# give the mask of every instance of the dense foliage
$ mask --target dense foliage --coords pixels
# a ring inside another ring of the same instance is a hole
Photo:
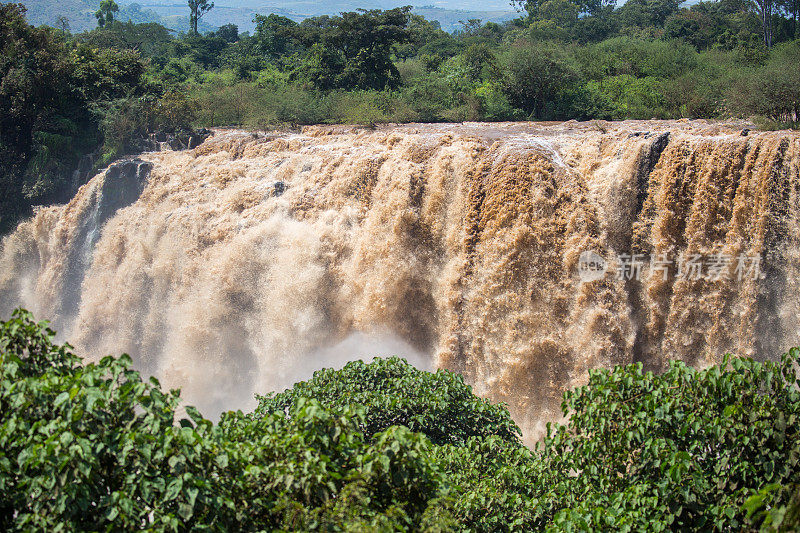
[[[194,103],[187,107],[184,92],[151,81],[147,76],[149,60],[142,56],[133,40],[101,43],[72,39],[62,30],[27,25],[24,18],[25,9],[21,5],[1,3],[0,8],[0,234],[7,232],[20,218],[29,214],[31,205],[64,201],[76,190],[73,175],[84,155],[92,154],[96,157],[87,170],[104,165],[119,155],[135,150],[142,139],[155,130],[172,130],[189,127],[195,112]],[[114,2],[104,2],[98,12],[105,25],[99,31],[119,26],[113,21]],[[148,40],[163,36],[164,28],[153,28],[145,25],[134,32]]]
[[[0,3],[0,235],[6,232],[35,205],[64,201],[76,189],[72,174],[84,154],[93,154],[89,170],[101,167],[120,155],[142,150],[148,133],[218,126],[261,128],[317,123],[374,123],[424,121],[754,117],[763,127],[797,127],[800,110],[800,27],[797,21],[800,0],[707,0],[685,7],[675,0],[629,0],[617,8],[614,0],[515,0],[522,16],[503,24],[468,19],[454,35],[405,8],[357,11],[296,21],[274,14],[255,16],[252,36],[231,23],[201,35],[196,26],[214,2],[192,0],[184,4],[191,31],[177,35],[157,22],[135,23],[141,13],[107,0],[81,0],[96,9],[97,29],[73,35],[63,20],[54,28],[28,26],[22,5]]]
[[[227,412],[216,427],[191,407],[185,408],[190,418],[173,425],[179,400],[177,391],[163,392],[155,378],[145,381],[130,368],[130,358],[106,358],[98,363],[85,365],[65,347],[52,344],[52,332],[33,322],[29,314],[18,312],[8,322],[0,323],[0,530],[161,530],[216,529],[249,530],[281,528],[300,531],[344,527],[354,530],[398,530],[433,519],[425,512],[438,495],[441,477],[430,458],[428,439],[403,427],[393,426],[366,439],[359,429],[365,414],[355,406],[332,411],[313,401],[299,401],[284,413],[255,418]]]
[[[52,201],[82,154],[91,150],[97,141],[97,126],[89,107],[95,102],[112,99],[136,90],[145,67],[137,53],[129,50],[104,49],[100,50],[78,45],[68,48],[59,32],[49,28],[35,28],[25,23],[21,6],[0,3],[0,232],[4,231],[34,202],[42,203]]]
[[[746,526],[742,505],[753,491],[771,483],[797,483],[800,479],[800,405],[795,364],[800,352],[796,349],[778,364],[726,358],[722,365],[699,371],[674,361],[664,375],[643,374],[637,365],[592,372],[587,386],[565,393],[564,414],[571,414],[569,425],[556,428],[546,439],[545,451],[550,467],[564,476],[573,471],[586,474],[560,482],[569,487],[568,496],[555,520],[584,521],[594,528],[612,527],[624,518],[626,523],[655,530],[680,529],[721,530]]]
[[[316,400],[326,409],[336,410],[349,405],[360,406],[364,409],[364,422],[359,429],[365,436],[370,437],[392,426],[401,425],[425,435],[435,444],[462,444],[474,436],[484,437],[494,435],[510,441],[517,441],[520,432],[505,408],[476,397],[460,375],[439,369],[435,374],[418,370],[402,359],[391,358],[367,364],[361,361],[348,363],[342,370],[325,369],[316,372],[311,380],[297,384],[290,390],[258,397],[259,403],[253,416],[264,416],[271,413],[287,412],[306,399]]]
[[[552,426],[543,442],[533,451],[522,445],[506,409],[474,397],[460,378],[447,372],[425,373],[398,359],[349,364],[343,371],[325,370],[285,392],[262,397],[255,413],[228,412],[215,425],[187,406],[188,418],[175,423],[180,393],[162,391],[156,379],[143,380],[126,356],[85,364],[65,345],[55,345],[45,323],[36,324],[27,312],[17,310],[9,321],[0,323],[0,530],[211,530],[442,531],[738,530],[793,531],[800,517],[800,493],[792,492],[800,481],[800,395],[796,370],[800,352],[797,348],[776,363],[727,358],[724,364],[698,372],[676,362],[661,376],[643,372],[638,364],[593,372],[587,385],[565,394],[563,407],[568,424]]]

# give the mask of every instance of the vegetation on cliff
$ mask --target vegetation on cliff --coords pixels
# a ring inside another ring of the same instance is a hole
[[[118,156],[143,149],[142,139],[157,131],[218,126],[258,128],[317,123],[350,123],[581,119],[756,117],[770,127],[796,126],[800,109],[800,46],[797,17],[799,1],[761,2],[722,0],[681,7],[679,2],[630,0],[616,9],[613,1],[554,0],[517,2],[522,16],[503,24],[467,20],[454,35],[405,8],[351,12],[296,21],[275,14],[255,16],[252,36],[229,23],[202,35],[195,30],[178,35],[156,22],[134,23],[113,1],[83,2],[96,7],[97,29],[72,35],[66,23],[35,28],[26,23],[23,5],[0,3],[0,235],[8,231],[36,205],[64,201],[75,190],[72,173],[85,153],[96,155],[89,168],[100,168]],[[214,3],[191,1],[185,8],[193,26]]]
[[[254,413],[228,412],[215,425],[190,406],[185,408],[188,418],[175,423],[180,400],[178,391],[163,391],[156,379],[143,380],[126,355],[86,365],[65,345],[54,345],[51,332],[24,311],[17,311],[8,322],[0,322],[0,528],[4,530],[264,530],[390,531],[635,530],[742,530],[789,531],[798,525],[798,497],[791,494],[800,479],[800,397],[797,370],[800,350],[794,349],[777,363],[728,358],[722,365],[698,371],[674,362],[662,376],[644,373],[638,364],[593,372],[587,385],[566,393],[563,405],[567,423],[550,427],[546,438],[533,451],[524,446],[506,408],[475,397],[459,376],[446,372],[424,373],[397,359],[350,363],[341,371],[325,370],[285,392],[262,397]]]
[[[0,4],[0,234],[6,233],[21,218],[30,214],[31,206],[66,201],[74,190],[73,175],[84,155],[95,154],[96,160],[88,164],[84,173],[104,165],[121,155],[142,150],[142,141],[152,132],[188,130],[196,105],[181,91],[163,87],[148,80],[149,63],[135,47],[99,46],[73,39],[63,31],[43,26],[36,28],[25,23],[23,6],[13,4]],[[110,21],[103,28],[115,27]]]

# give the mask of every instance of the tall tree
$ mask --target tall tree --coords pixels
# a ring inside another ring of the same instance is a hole
[[[682,0],[629,0],[617,10],[623,26],[643,28],[662,28],[670,17],[678,12]],[[761,1],[774,1],[772,0],[758,0]]]
[[[606,7],[616,5],[616,0],[572,0],[571,2],[581,15],[593,15],[597,14]],[[549,0],[512,0],[511,4],[518,8],[518,10],[526,10],[531,20],[536,20],[541,18],[541,9]]]
[[[773,34],[773,22],[772,20],[775,9],[775,0],[752,0],[752,4],[761,21],[762,25],[763,40],[765,45],[769,48],[772,48]]]
[[[508,68],[502,81],[502,89],[512,104],[528,113],[532,119],[553,119],[557,114],[555,110],[563,94],[575,81],[578,74],[569,63],[563,49],[550,43],[539,42],[511,47],[507,60]]]
[[[57,17],[55,27],[61,30],[63,33],[68,34],[70,33],[70,27],[69,18],[63,15]]]
[[[359,10],[355,12],[347,12],[335,17],[317,17],[303,21],[298,27],[297,40],[309,48],[307,56],[296,72],[299,77],[322,89],[381,89],[397,87],[400,82],[400,75],[392,60],[392,53],[395,46],[409,42],[410,36],[408,28],[410,6],[388,10]]]
[[[37,133],[62,121],[57,120],[60,105],[70,111],[81,106],[75,100],[77,93],[70,84],[70,77],[74,67],[58,33],[44,26],[36,28],[25,22],[26,7],[21,4],[0,3],[0,236],[8,231],[19,218],[28,214],[31,203],[25,192],[25,174],[33,154],[37,152]],[[47,133],[61,133],[51,130]],[[39,139],[46,137],[40,134]]]
[[[198,34],[198,23],[200,19],[203,16],[214,7],[214,3],[207,0],[188,0],[188,5],[190,9],[190,26],[192,34]]]
[[[800,38],[800,28],[798,25],[798,17],[800,14],[800,0],[779,0],[779,6],[792,21],[793,35],[795,39]]]
[[[275,61],[279,56],[286,55],[294,37],[293,32],[298,24],[289,18],[273,14],[268,15],[256,15],[253,21],[256,25],[255,35],[255,39],[260,50],[270,61]]]
[[[102,0],[98,9],[94,14],[98,21],[98,26],[102,27],[113,22],[114,20],[114,15],[119,9],[119,7],[114,0]]]

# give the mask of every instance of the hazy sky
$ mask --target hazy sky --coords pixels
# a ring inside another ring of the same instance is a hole
[[[513,7],[508,0],[420,0],[416,2],[405,0],[329,0],[325,2],[310,0],[215,0],[215,7],[201,20],[207,30],[228,23],[237,24],[241,31],[252,31],[254,27],[252,20],[255,13],[266,14],[272,12],[299,20],[306,17],[332,14],[359,9],[387,9],[412,4],[416,9],[435,7],[446,11],[424,9],[417,11],[430,20],[438,20],[446,31],[452,31],[461,27],[458,21],[476,18],[485,21],[501,22],[517,16]],[[165,23],[175,25],[174,17],[185,15],[186,9],[185,2],[177,0],[117,0],[123,5],[137,3],[145,10],[150,10],[165,18]]]
[[[304,10],[317,12],[322,11],[340,11],[342,6],[348,9],[363,8],[385,9],[405,5],[413,5],[417,7],[426,6],[433,6],[446,9],[484,11],[489,10],[514,10],[509,1],[505,0],[421,0],[414,2],[404,2],[400,0],[359,1],[349,0],[339,0],[324,2],[305,0],[294,1],[266,0],[216,0],[214,5],[236,7],[252,7],[273,6],[277,8],[288,9],[295,11]],[[146,0],[139,3],[144,6],[155,4],[163,5],[168,4],[174,4],[175,0]]]

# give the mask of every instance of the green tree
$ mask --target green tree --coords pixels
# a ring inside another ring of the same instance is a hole
[[[486,43],[470,45],[461,55],[463,63],[467,69],[469,77],[473,80],[495,80],[499,78],[501,74],[497,58]]]
[[[102,0],[100,3],[99,8],[95,13],[98,23],[98,27],[103,27],[112,24],[114,21],[114,13],[119,12],[119,7],[114,0]]]
[[[292,31],[297,27],[297,23],[286,17],[274,14],[267,15],[256,15],[254,19],[256,26],[254,38],[257,41],[260,52],[265,55],[268,60],[273,61],[288,53],[291,45],[295,38],[295,33]]]
[[[96,531],[121,530],[187,531],[200,529],[309,531],[334,529],[398,531],[445,519],[446,508],[437,510],[437,498],[445,492],[430,453],[431,444],[425,437],[398,426],[387,427],[367,441],[358,428],[364,426],[364,411],[356,407],[328,410],[315,400],[300,399],[284,412],[249,418],[240,412],[224,414],[216,427],[191,406],[184,409],[189,416],[175,425],[179,391],[164,392],[155,378],[145,380],[130,368],[130,357],[108,358],[85,366],[68,345],[55,345],[45,323],[36,324],[27,312],[16,311],[8,322],[0,322],[0,527],[3,531],[64,530]]]
[[[472,436],[496,435],[512,442],[518,442],[520,431],[503,405],[497,406],[476,397],[460,375],[441,370],[433,374],[416,369],[404,360],[396,358],[377,359],[369,364],[360,361],[348,363],[342,370],[325,369],[316,372],[311,380],[297,384],[290,390],[258,397],[259,403],[254,413],[256,417],[282,412],[293,407],[302,398],[315,399],[328,409],[339,409],[349,406],[359,406],[365,409],[361,429],[367,438],[394,425],[403,425],[416,432],[424,433],[433,443],[462,443]]]
[[[63,15],[56,18],[55,27],[61,30],[65,34],[70,34],[70,27],[69,18]]]
[[[395,56],[400,59],[408,59],[418,55],[422,47],[438,39],[447,39],[455,41],[452,36],[441,29],[441,24],[437,21],[428,21],[423,16],[416,14],[410,14],[408,26],[407,24],[408,41],[404,43],[397,43],[394,48]]]
[[[616,0],[576,0],[572,2],[576,11],[586,14],[595,14],[601,10],[605,6],[612,6],[616,4]],[[542,8],[549,0],[513,0],[512,3],[521,7],[527,12],[530,20],[536,20],[542,17]]]
[[[578,74],[562,51],[549,44],[527,44],[513,47],[505,60],[505,75],[502,83],[503,91],[514,106],[525,111],[533,119],[554,119],[562,96],[578,78]]]
[[[70,141],[81,127],[91,128],[82,112],[86,109],[72,82],[74,65],[59,33],[46,27],[35,28],[25,22],[25,6],[7,3],[0,5],[0,235],[9,230],[13,224],[28,213],[32,201],[40,191],[31,188],[28,178],[47,180],[50,176],[37,176],[28,173],[29,164],[38,152],[40,162],[54,161],[59,156],[69,159],[74,148]],[[49,154],[58,154],[54,159]]]
[[[565,394],[562,406],[566,424],[549,425],[545,440],[533,450],[523,446],[505,408],[475,397],[459,376],[447,372],[425,373],[398,359],[351,363],[340,371],[324,370],[287,391],[260,398],[255,413],[224,412],[216,426],[188,405],[187,418],[176,421],[179,391],[164,392],[156,379],[143,380],[127,356],[86,364],[66,345],[56,345],[46,323],[35,323],[29,313],[17,309],[0,327],[0,529],[7,531],[52,530],[106,531],[110,530],[453,531],[755,531],[795,531],[799,525],[800,443],[800,348],[772,363],[726,357],[723,364],[698,371],[674,361],[662,376],[643,372],[640,364],[592,371],[587,384]]]
[[[238,79],[246,79],[250,78],[252,72],[261,70],[268,66],[263,54],[260,51],[256,39],[252,37],[241,39],[227,46],[220,57],[220,61],[225,67],[233,69]]]
[[[772,47],[773,41],[773,16],[775,12],[776,4],[776,0],[752,0],[752,4],[753,8],[758,15],[761,21],[763,41],[767,48]]]
[[[215,33],[211,33],[204,35],[197,33],[190,33],[179,42],[180,54],[183,58],[187,58],[199,66],[204,70],[210,70],[218,68],[224,53],[230,43]]]
[[[741,529],[746,523],[744,504],[750,495],[772,483],[790,485],[799,481],[798,459],[800,452],[800,395],[795,367],[800,350],[794,349],[777,363],[725,358],[724,364],[698,372],[678,362],[671,363],[668,371],[660,376],[642,372],[640,364],[592,372],[588,385],[565,394],[564,413],[569,416],[569,424],[550,431],[544,447],[550,468],[563,478],[564,486],[553,486],[554,493],[565,495],[564,510],[554,515],[554,520],[586,521],[590,528],[612,528],[623,520],[634,527],[637,522],[648,529],[708,530]],[[570,478],[572,471],[589,474]]]
[[[384,11],[376,10],[343,13],[336,17],[320,17],[305,20],[298,28],[298,40],[310,47],[305,61],[297,70],[297,77],[322,89],[332,88],[355,89],[375,89],[380,90],[399,86],[401,80],[397,69],[392,60],[392,51],[396,45],[408,42],[410,36],[407,29],[410,7],[404,7]]]
[[[207,0],[188,0],[188,5],[190,9],[190,32],[196,36],[198,33],[198,24],[200,19],[209,11],[214,7],[214,3]]]
[[[239,30],[237,25],[228,23],[222,26],[215,32],[214,31],[213,36],[221,39],[227,43],[233,43],[239,40]]]
[[[792,34],[795,39],[800,38],[800,24],[798,24],[798,18],[800,15],[800,0],[781,0],[779,3],[780,8],[791,18],[792,24]]]
[[[99,49],[136,50],[143,56],[155,60],[157,64],[163,64],[172,52],[173,44],[173,39],[168,29],[159,23],[146,23],[136,24],[129,21],[124,23],[116,23],[97,28],[89,32],[77,35],[78,41]]]
[[[680,39],[693,45],[699,50],[707,49],[715,43],[714,26],[714,21],[708,14],[696,9],[683,9],[668,18],[664,28],[665,32],[665,36],[671,39]]]
[[[800,86],[797,82],[800,71],[800,42],[796,41],[789,43],[784,43],[774,48],[770,58],[764,65],[744,72],[728,92],[727,102],[729,110],[740,116],[760,115],[778,124],[795,125],[800,121]]]
[[[642,29],[647,28],[662,28],[671,15],[677,12],[681,1],[679,0],[630,0],[618,9],[618,15],[624,28]]]
[[[98,129],[99,117],[93,113],[94,106],[120,97],[140,94],[143,90],[144,63],[134,50],[101,49],[67,40],[63,32],[45,27],[35,28],[25,22],[23,6],[12,4],[0,4],[0,190],[0,232],[6,232],[20,217],[28,215],[31,203],[45,204],[65,200],[70,191],[70,180],[75,166],[83,154],[93,151],[102,141]]]

